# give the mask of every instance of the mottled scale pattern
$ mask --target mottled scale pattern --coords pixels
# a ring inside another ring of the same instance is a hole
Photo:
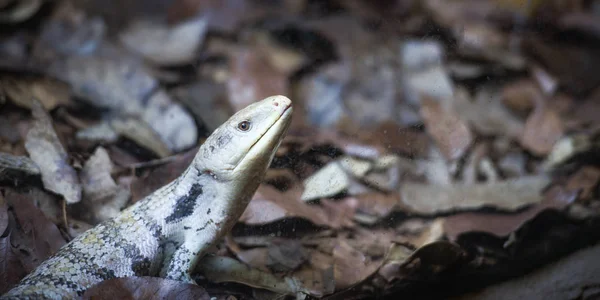
[[[180,177],[123,211],[118,217],[100,224],[79,236],[63,247],[54,255],[45,261],[0,299],[70,299],[77,298],[93,285],[110,278],[132,276],[158,276],[195,284],[190,275],[199,260],[207,250],[229,231],[243,212],[262,179],[291,121],[291,101],[284,96],[274,96],[252,104],[234,115],[211,135],[200,148],[191,164]],[[240,131],[240,121],[251,125]]]

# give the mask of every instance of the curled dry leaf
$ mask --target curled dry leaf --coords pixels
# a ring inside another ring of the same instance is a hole
[[[95,285],[86,290],[83,295],[83,299],[104,299],[108,300],[119,299],[152,299],[156,300],[161,299],[189,299],[210,300],[211,298],[204,288],[194,284],[184,283],[179,281],[166,279],[157,277],[126,277],[106,280]]]
[[[36,164],[32,160],[27,157],[21,156],[16,156],[5,153],[0,152],[0,181],[5,180],[9,180],[13,181],[15,180],[24,178],[28,176],[35,176],[40,174],[40,170]]]
[[[402,203],[414,212],[422,214],[433,214],[461,210],[468,210],[477,209],[485,207],[493,207],[497,209],[513,211],[528,205],[539,203],[542,199],[542,191],[550,181],[546,176],[527,176],[511,180],[500,181],[487,184],[461,185],[457,184],[453,185],[433,185],[407,182],[401,186],[400,190]]]
[[[81,199],[82,189],[76,171],[68,163],[69,157],[54,130],[51,118],[37,100],[32,106],[32,112],[35,120],[33,128],[30,129],[26,137],[25,146],[31,158],[38,166],[40,170],[44,187],[49,190],[63,196],[67,203],[78,203]]]
[[[207,27],[207,21],[205,16],[201,17],[196,17],[173,25],[166,22],[161,22],[156,20],[140,18],[131,22],[127,28],[119,34],[119,39],[126,47],[134,52],[139,54],[154,63],[160,65],[179,65],[187,63],[191,63],[197,54],[197,51],[203,42]]]
[[[451,160],[455,160],[461,158],[473,141],[473,136],[469,128],[454,112],[446,110],[437,102],[424,96],[421,100],[421,114],[425,123],[427,131],[432,137],[446,159]]]
[[[451,241],[455,241],[460,234],[473,231],[490,233],[499,237],[504,237],[515,231],[542,211],[550,208],[561,209],[573,203],[577,197],[577,191],[570,191],[558,186],[555,186],[547,191],[544,196],[544,200],[540,203],[532,206],[523,211],[510,214],[488,213],[475,213],[471,212],[461,213],[446,217],[443,223],[443,228],[446,235]]]
[[[161,138],[147,123],[135,118],[128,118],[124,119],[113,119],[110,123],[111,126],[117,133],[134,141],[139,145],[155,153],[158,157],[163,158],[169,156],[171,152],[168,146]]]

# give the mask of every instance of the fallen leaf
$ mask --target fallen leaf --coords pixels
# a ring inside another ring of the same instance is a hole
[[[382,260],[373,260],[351,246],[342,239],[337,242],[333,250],[335,285],[336,290],[341,290],[349,287],[361,282],[373,273],[375,273],[381,264]]]
[[[520,140],[522,146],[537,155],[541,156],[546,155],[552,151],[553,147],[560,139],[563,135],[564,131],[564,125],[559,115],[551,108],[541,100],[537,100],[536,107],[527,119],[522,136]]]
[[[308,178],[304,180],[304,190],[301,197],[302,201],[309,201],[322,198],[334,196],[344,191],[350,187],[351,181],[350,175],[346,173],[338,161],[337,160],[331,162],[319,170]]]
[[[403,43],[401,51],[401,57],[403,73],[402,79],[403,79],[404,94],[408,102],[414,105],[418,104],[423,97],[430,97],[437,100],[449,99],[453,96],[454,90],[454,85],[444,64],[444,55],[445,51],[442,44],[439,41],[433,40],[410,39]]]
[[[455,160],[461,158],[473,142],[473,136],[468,126],[452,111],[444,110],[439,103],[424,96],[421,100],[421,112],[427,131],[434,140],[446,159],[451,160]]]
[[[258,189],[253,198],[238,221],[250,225],[259,225],[266,224],[288,218],[296,217],[308,220],[318,226],[327,226],[333,228],[339,228],[348,222],[348,218],[344,216],[343,209],[337,218],[335,213],[328,215],[327,210],[320,207],[321,206],[307,204],[300,199],[301,191],[298,187],[294,187],[283,193],[270,186],[262,184]],[[335,217],[332,220],[331,216]]]
[[[140,17],[131,21],[125,30],[122,30],[119,35],[119,39],[123,45],[132,51],[144,57],[150,61],[158,65],[166,65],[170,66],[191,63],[196,56],[205,36],[207,28],[207,17],[203,16],[196,16],[195,18],[187,19],[176,24],[170,24],[153,19]]]
[[[106,280],[94,285],[86,290],[81,298],[86,299],[104,299],[108,300],[119,299],[192,299],[210,300],[211,298],[204,288],[194,284],[184,283],[179,281],[155,277],[125,277]]]
[[[32,106],[32,112],[35,120],[34,127],[30,129],[26,137],[25,146],[32,160],[36,163],[40,170],[44,187],[47,189],[63,196],[69,204],[80,202],[82,190],[76,171],[68,163],[69,157],[54,130],[51,118],[44,109],[38,102],[34,102]]]
[[[477,209],[485,207],[493,207],[497,209],[513,211],[528,205],[539,203],[542,199],[542,191],[550,181],[546,176],[527,176],[514,179],[495,182],[487,184],[482,184],[464,185],[460,184],[450,185],[436,185],[407,182],[402,185],[400,189],[402,203],[414,212],[422,214],[431,214],[461,210],[468,210]]]
[[[13,248],[10,241],[11,237],[10,231],[7,233],[0,235],[0,294],[6,293],[24,277],[27,275],[27,272],[21,263],[18,256],[14,252]]]
[[[98,147],[89,159],[85,163],[80,175],[84,196],[88,201],[93,202],[106,197],[113,196],[116,192],[117,186],[111,175],[113,166],[107,151],[102,147]]]
[[[205,256],[198,264],[197,269],[212,282],[238,282],[253,287],[266,289],[278,293],[286,295],[294,295],[301,291],[305,291],[298,281],[293,278],[288,277],[282,278],[277,277],[269,273],[250,267],[231,258],[222,256]]]
[[[11,234],[11,244],[18,248],[14,250],[19,253],[19,258],[26,272],[30,272],[51,255],[57,252],[66,242],[56,225],[46,218],[46,217],[34,204],[30,195],[17,193],[7,190],[6,195],[7,204],[12,207],[19,230],[13,230]]]
[[[232,58],[231,76],[227,81],[227,86],[230,104],[236,112],[254,102],[258,99],[262,99],[274,95],[284,95],[288,93],[288,88],[287,77],[272,66],[263,54],[264,53],[251,49],[240,49]]]
[[[113,119],[110,123],[111,127],[119,134],[132,140],[137,144],[151,151],[161,158],[171,155],[171,151],[167,144],[163,142],[160,136],[146,123],[136,118],[128,118],[124,119]]]
[[[3,76],[4,77],[0,77],[0,91],[8,96],[8,98],[18,105],[25,108],[31,108],[33,99],[37,99],[43,106],[46,110],[50,111],[60,105],[67,105],[70,101],[70,91],[69,86],[62,82],[49,78],[23,78]]]
[[[87,103],[95,107],[108,110],[121,117],[137,118],[151,127],[171,151],[179,151],[193,146],[196,142],[198,133],[196,125],[192,117],[180,104],[173,101],[169,95],[160,87],[158,82],[149,72],[140,59],[105,46],[92,55],[70,55],[67,59],[56,59],[49,68],[49,72],[58,78],[70,83],[73,89],[73,93]]]
[[[389,215],[400,202],[400,197],[397,192],[388,194],[375,192],[353,196],[357,199],[358,205],[357,211],[366,214],[379,217],[379,218],[384,217]]]
[[[535,96],[536,98],[540,93],[538,86],[531,80],[521,80],[516,82],[509,84],[503,87],[502,92],[502,100],[504,104],[512,110],[521,114],[529,113],[535,106],[536,102]]]
[[[558,186],[549,189],[545,194],[543,201],[528,208],[520,212],[510,214],[488,213],[473,213],[471,212],[461,213],[446,217],[443,223],[444,231],[447,237],[452,241],[456,241],[460,234],[473,231],[490,233],[500,237],[504,237],[515,231],[542,211],[550,208],[561,209],[575,202],[577,195],[577,191],[570,191]]]
[[[452,106],[455,112],[459,115],[461,119],[467,121],[474,128],[476,132],[486,135],[491,135],[506,136],[512,138],[516,138],[521,136],[524,129],[524,123],[514,115],[502,104],[500,92],[493,88],[486,86],[484,86],[479,89],[473,102],[469,93],[464,87],[457,87],[453,101]]]
[[[309,253],[304,249],[300,241],[291,239],[273,239],[267,250],[267,256],[266,263],[267,267],[275,272],[282,272],[287,273],[293,271],[307,261]]]
[[[206,126],[207,132],[212,132],[227,120],[234,112],[227,99],[227,92],[224,85],[217,82],[206,81],[202,81],[187,85],[179,86],[173,90],[174,97],[182,102],[191,113]]]

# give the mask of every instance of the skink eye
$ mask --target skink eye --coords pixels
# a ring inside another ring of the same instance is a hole
[[[239,130],[244,131],[248,131],[250,129],[251,125],[252,124],[248,121],[243,121],[239,123],[238,126],[237,126]]]

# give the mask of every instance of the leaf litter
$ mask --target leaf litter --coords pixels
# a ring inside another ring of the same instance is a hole
[[[599,197],[598,113],[597,45],[590,41],[598,37],[592,1],[423,1],[276,1],[266,5],[253,1],[130,1],[117,5],[94,0],[79,4],[64,0],[51,2],[52,13],[38,13],[40,1],[13,1],[6,7],[0,0],[0,22],[12,25],[0,37],[0,68],[0,196],[9,204],[0,210],[0,277],[6,290],[65,242],[178,177],[190,163],[203,140],[234,111],[264,97],[276,94],[288,95],[294,102],[294,121],[262,183],[232,232],[199,265],[195,275],[200,287],[154,278],[137,277],[105,281],[87,291],[86,297],[157,297],[266,299],[285,295],[298,298],[361,299],[396,297],[446,298],[483,289],[501,280],[520,276],[597,241]],[[506,294],[516,287],[497,286],[479,295]],[[570,289],[593,295],[593,290],[578,289],[598,282],[581,280]],[[545,286],[538,275],[526,275],[527,284]],[[21,23],[25,20],[42,24],[38,32]]]

